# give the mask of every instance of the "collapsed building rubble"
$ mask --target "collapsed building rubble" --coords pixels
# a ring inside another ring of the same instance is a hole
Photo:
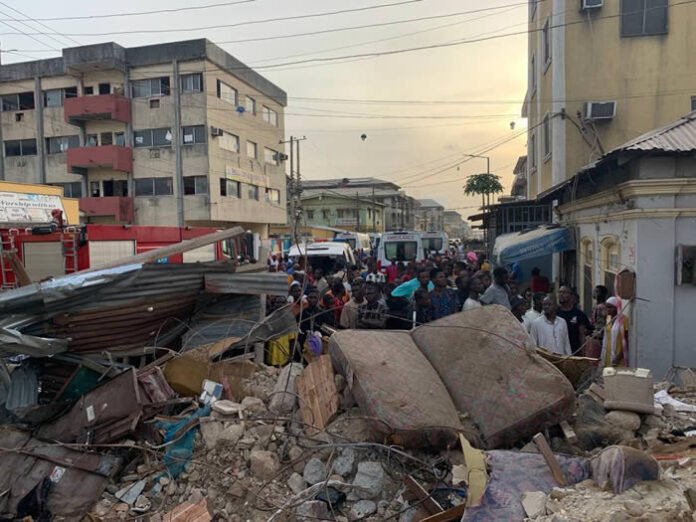
[[[285,294],[288,280],[281,274],[237,274],[228,265],[167,265],[148,263],[162,255],[154,251],[149,257],[33,285],[0,295],[1,327],[3,425],[0,429],[0,466],[7,471],[0,480],[0,511],[5,520],[30,516],[32,520],[114,520],[191,521],[220,520],[261,522],[298,520],[431,522],[502,520],[578,521],[605,520],[692,520],[696,497],[696,481],[692,466],[696,445],[696,383],[690,371],[674,372],[671,383],[655,383],[645,370],[599,370],[586,358],[556,358],[535,348],[512,314],[497,306],[456,314],[408,332],[339,331],[328,338],[326,353],[280,368],[265,366],[258,357],[260,344],[294,331],[298,324],[289,306],[262,318],[260,294]]]

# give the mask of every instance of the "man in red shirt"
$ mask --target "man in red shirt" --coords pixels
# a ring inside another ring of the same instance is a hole
[[[531,280],[531,289],[533,293],[543,293],[548,294],[550,291],[550,285],[549,281],[547,277],[541,275],[541,271],[538,267],[534,267],[531,272],[532,275]]]

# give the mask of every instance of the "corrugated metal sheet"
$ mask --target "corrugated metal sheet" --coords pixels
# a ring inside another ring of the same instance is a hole
[[[205,275],[205,290],[210,293],[223,294],[286,295],[288,291],[288,278],[286,274],[282,273],[256,273],[228,274],[212,273]]]
[[[680,152],[691,152],[696,151],[696,110],[679,120],[659,129],[651,131],[609,152],[627,151],[631,150],[636,151],[651,151]]]

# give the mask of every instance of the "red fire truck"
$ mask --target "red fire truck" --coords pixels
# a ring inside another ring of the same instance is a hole
[[[215,232],[217,228],[143,226],[127,225],[86,225],[61,227],[54,224],[27,228],[0,228],[0,244],[3,255],[0,261],[0,272],[2,290],[18,287],[18,281],[9,256],[15,256],[23,265],[32,282],[37,282],[43,279],[72,273],[89,268],[97,268],[107,262],[177,243]],[[254,239],[250,233],[238,237],[158,260],[158,263],[204,262],[249,259],[254,257]]]

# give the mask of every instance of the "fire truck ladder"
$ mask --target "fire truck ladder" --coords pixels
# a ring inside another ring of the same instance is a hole
[[[0,237],[0,275],[2,279],[0,287],[1,290],[7,290],[17,288],[17,279],[12,268],[11,256],[16,256],[17,251],[16,247],[15,238],[19,233],[19,229],[9,229],[6,234],[2,234]]]
[[[61,240],[64,258],[65,258],[65,270],[66,274],[74,273],[79,271],[78,264],[79,233],[76,227],[64,227],[61,232]]]

